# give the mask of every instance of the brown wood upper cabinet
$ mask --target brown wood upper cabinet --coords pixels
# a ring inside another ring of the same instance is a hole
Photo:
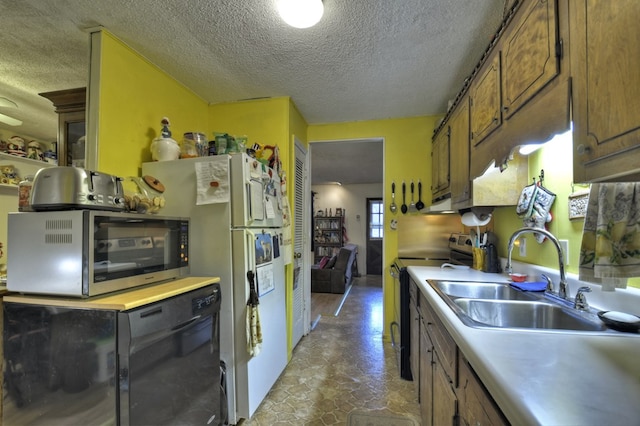
[[[470,138],[469,121],[469,106],[468,99],[465,98],[460,102],[451,116],[449,128],[450,134],[449,140],[451,152],[455,153],[450,160],[450,181],[451,199],[452,205],[455,205],[467,202],[471,196],[471,182],[469,176],[469,142]]]
[[[519,16],[508,29],[502,44],[502,91],[503,95],[502,109],[506,121],[521,108],[526,102],[532,98],[548,83],[559,74],[559,61],[558,26],[555,1],[551,0],[536,0],[524,6]]]
[[[487,61],[474,80],[470,92],[470,100],[471,110],[470,114],[471,130],[471,140],[472,146],[476,146],[482,142],[490,133],[499,127],[502,123],[501,105],[500,100],[501,96],[500,71],[500,51],[494,51],[492,58]]]
[[[568,37],[568,18],[561,23],[559,14],[567,18],[567,7],[563,0],[524,0],[519,2],[506,18],[504,28],[499,30],[493,45],[472,80],[468,94],[470,101],[471,152],[470,175],[471,179],[482,175],[492,162],[503,163],[515,147],[529,143],[536,143],[550,139],[553,135],[569,128],[569,111],[570,83],[568,61],[563,57],[563,40]]]
[[[432,142],[432,201],[436,202],[446,198],[450,193],[450,153],[449,130],[449,126],[443,126],[435,136]]]
[[[640,79],[640,27],[637,22],[640,15],[640,2],[635,0],[599,1],[570,0],[571,64],[573,79],[574,161],[574,181],[579,182],[610,181],[640,181]]]

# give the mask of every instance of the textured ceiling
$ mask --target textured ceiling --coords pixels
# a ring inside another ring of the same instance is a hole
[[[275,11],[275,0],[46,0],[0,0],[0,97],[7,97],[18,103],[19,110],[0,107],[0,111],[25,121],[21,128],[0,127],[2,136],[18,134],[44,141],[56,140],[57,122],[50,102],[35,95],[42,92],[85,86],[87,79],[89,28],[101,25],[210,103],[261,97],[291,96],[308,123],[312,124],[441,114],[473,69],[500,23],[506,0],[324,0],[325,14],[316,26],[303,30],[291,28],[282,22]]]

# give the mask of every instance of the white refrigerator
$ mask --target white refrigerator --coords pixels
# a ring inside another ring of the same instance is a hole
[[[249,420],[286,366],[288,360],[287,345],[284,262],[280,250],[282,239],[282,203],[279,178],[274,172],[246,154],[235,154],[147,163],[143,163],[142,174],[156,177],[165,187],[166,205],[159,214],[191,218],[189,261],[191,274],[198,276],[219,276],[221,280],[220,356],[226,365],[226,395],[228,402],[228,422],[235,425],[242,417]],[[247,345],[247,303],[251,294],[247,271],[254,271],[259,303],[258,307],[262,337],[261,351],[256,355],[250,355]]]

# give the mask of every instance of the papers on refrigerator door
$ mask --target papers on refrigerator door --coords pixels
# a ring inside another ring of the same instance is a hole
[[[273,264],[269,263],[261,266],[257,268],[257,278],[258,296],[262,297],[275,289],[275,286],[273,270]]]
[[[228,156],[209,157],[204,161],[194,163],[196,176],[196,204],[200,205],[220,203],[226,203],[230,201],[229,166],[229,161]]]
[[[271,234],[267,233],[257,234],[255,240],[255,261],[257,266],[261,265],[265,263],[270,263],[273,259],[274,250],[273,249],[273,242]]]

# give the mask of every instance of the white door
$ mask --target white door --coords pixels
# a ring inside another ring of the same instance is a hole
[[[295,189],[294,200],[294,238],[293,245],[294,255],[293,270],[294,274],[293,291],[293,328],[292,343],[294,348],[302,337],[310,332],[310,266],[309,252],[310,218],[309,205],[310,183],[308,179],[308,166],[307,151],[298,139],[294,137],[295,149],[295,168],[294,185]]]

